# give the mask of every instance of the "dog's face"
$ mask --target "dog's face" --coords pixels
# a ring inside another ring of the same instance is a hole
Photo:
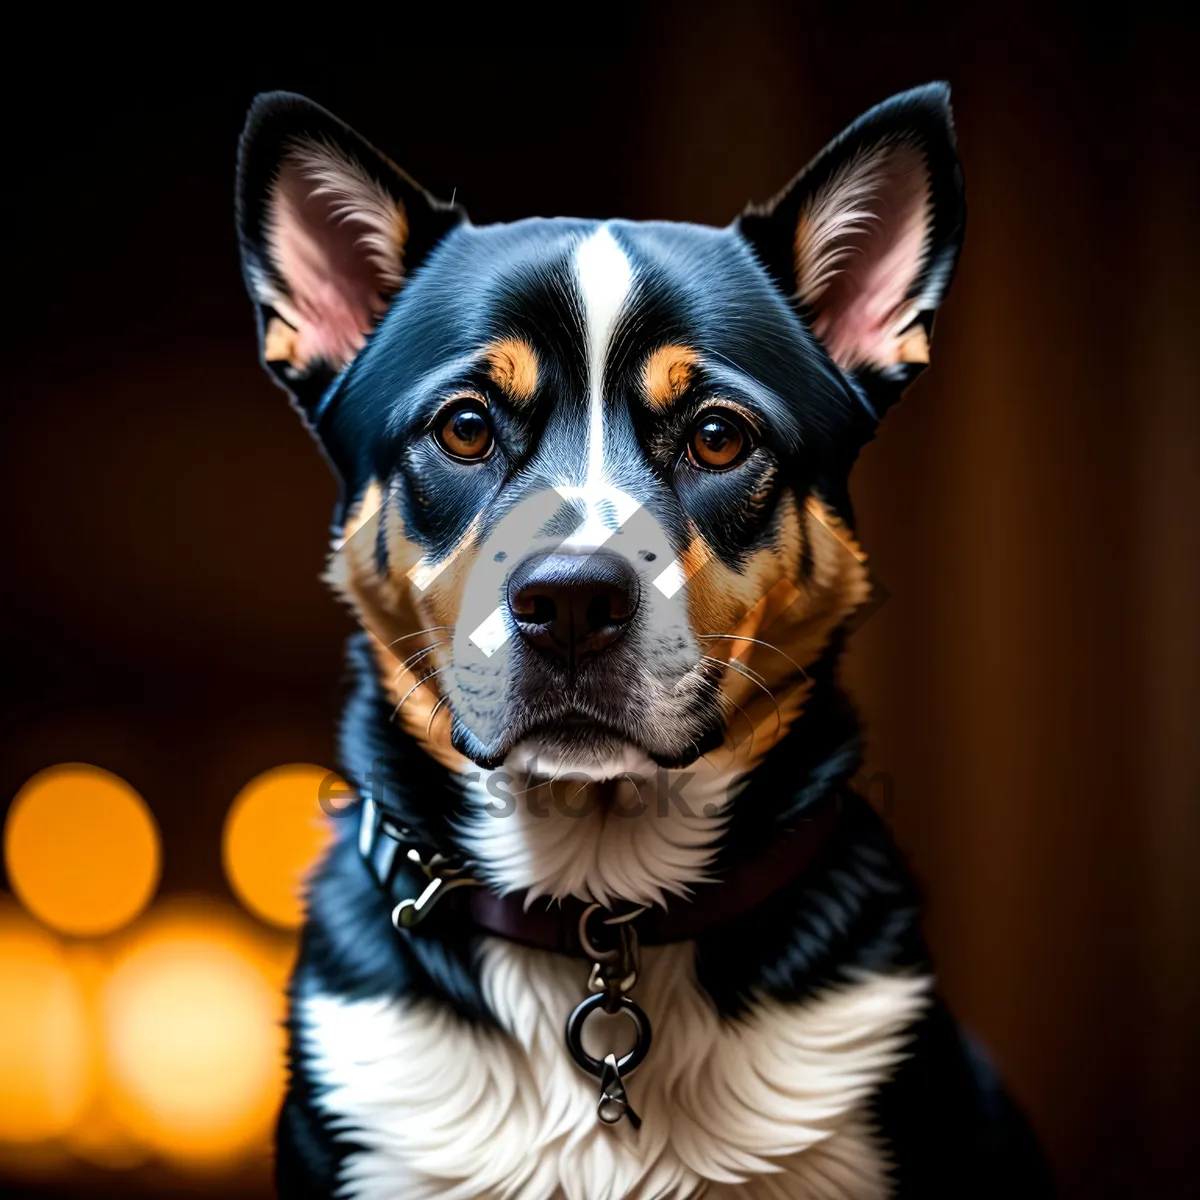
[[[682,767],[723,746],[743,770],[761,758],[802,708],[807,668],[868,591],[864,566],[848,530],[844,477],[878,416],[927,359],[931,317],[953,270],[962,228],[962,194],[945,89],[933,86],[892,100],[849,129],[772,205],[720,230],[678,224],[540,220],[477,229],[459,209],[439,203],[327,113],[296,97],[273,95],[257,101],[243,140],[239,192],[242,249],[269,368],[293,396],[344,484],[331,576],[370,634],[400,721],[444,763],[488,766],[536,757],[543,770],[620,774],[635,760]]]

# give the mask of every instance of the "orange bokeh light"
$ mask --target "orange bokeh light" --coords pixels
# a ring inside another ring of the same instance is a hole
[[[34,1143],[56,1138],[70,1128],[91,1097],[93,1081],[85,999],[65,957],[54,938],[8,904],[0,908],[0,1143]]]
[[[105,1079],[104,1032],[101,1019],[101,998],[113,961],[116,947],[112,939],[102,942],[75,942],[66,948],[68,961],[87,1006],[90,1069],[96,1082],[91,1099],[61,1141],[63,1146],[73,1157],[110,1170],[126,1170],[139,1166],[150,1157],[150,1150],[136,1136],[132,1129],[118,1120],[112,1111]]]
[[[142,1166],[150,1158],[151,1152],[125,1125],[117,1121],[105,1104],[99,1103],[84,1112],[63,1140],[63,1145],[73,1158],[113,1171],[127,1171]]]
[[[116,960],[100,994],[100,1016],[106,1070],[105,1087],[108,1110],[119,1124],[162,1155],[194,1165],[218,1165],[252,1151],[264,1153],[284,1083],[282,1016],[284,1009],[279,951],[233,914],[199,903],[167,909],[134,938]]]
[[[297,928],[303,919],[302,890],[305,877],[332,839],[332,827],[320,804],[322,796],[344,797],[347,786],[327,769],[313,764],[290,764],[267,770],[250,781],[235,798],[225,821],[222,852],[226,873],[236,895],[249,910],[265,921],[284,928]]]
[[[11,887],[28,910],[49,926],[75,936],[98,936],[122,927],[138,915],[154,895],[162,865],[158,827],[144,801],[124,780],[95,766],[69,762],[39,772],[24,785],[12,803],[4,828],[5,862]]]

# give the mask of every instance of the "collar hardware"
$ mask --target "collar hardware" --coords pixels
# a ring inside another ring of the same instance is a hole
[[[592,963],[587,994],[569,1014],[564,1031],[567,1050],[576,1067],[599,1082],[598,1120],[613,1126],[625,1119],[637,1130],[642,1121],[630,1103],[625,1082],[649,1054],[652,1038],[650,1018],[631,995],[638,981],[640,943],[661,944],[691,940],[755,910],[798,877],[818,857],[833,836],[841,806],[840,793],[831,791],[774,844],[757,856],[740,862],[671,911],[627,904],[618,911],[572,899],[532,905],[518,895],[497,896],[472,876],[470,864],[459,856],[447,855],[365,797],[361,806],[358,847],[361,858],[383,892],[392,900],[391,919],[396,931],[406,936],[423,936],[422,924],[450,893],[463,893],[443,906],[474,930],[544,949],[585,958]],[[598,1059],[585,1050],[582,1039],[586,1021],[597,1011],[628,1017],[635,1029],[634,1047],[620,1056],[611,1051]]]
[[[402,897],[392,910],[391,920],[397,930],[414,928],[421,924],[448,893],[459,888],[482,886],[468,872],[467,866],[459,858],[446,855],[422,843],[412,830],[398,823],[381,811],[372,798],[366,797],[361,806],[358,849],[380,886],[390,890],[395,877],[400,851],[404,852],[403,861],[413,867],[426,882],[417,895]]]
[[[468,874],[466,866],[438,853],[424,860],[417,848],[409,848],[405,858],[417,868],[429,881],[416,898],[406,897],[397,904],[391,914],[392,923],[398,930],[415,928],[424,920],[444,896],[453,890],[465,887],[480,887],[480,883]]]
[[[592,994],[584,998],[568,1016],[565,1033],[567,1048],[576,1065],[601,1083],[596,1115],[603,1123],[613,1125],[626,1118],[635,1129],[641,1128],[641,1120],[629,1101],[624,1081],[644,1060],[651,1046],[652,1030],[647,1013],[627,994],[636,985],[639,965],[639,949],[635,921],[649,909],[641,905],[627,912],[600,917],[605,910],[598,904],[592,904],[580,915],[578,933],[579,944],[593,964],[588,986]],[[583,1028],[589,1016],[600,1008],[610,1015],[625,1014],[632,1022],[636,1031],[635,1047],[619,1058],[611,1051],[601,1060],[588,1054],[582,1043]],[[605,936],[601,940],[615,943],[600,948],[588,924],[596,917]]]

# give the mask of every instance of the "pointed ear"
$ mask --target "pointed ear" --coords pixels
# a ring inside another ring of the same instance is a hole
[[[336,117],[301,96],[278,92],[261,95],[254,100],[241,138],[236,193],[238,230],[245,281],[257,308],[262,362],[288,393],[313,428],[317,424],[321,399],[332,380],[358,353],[407,276],[442,237],[466,216],[462,209],[436,200]]]
[[[736,223],[770,274],[796,304],[837,366],[855,375],[880,407],[887,407],[928,361],[933,317],[954,272],[965,223],[964,187],[955,144],[948,85],[935,83],[896,96],[868,112],[836,139],[771,203],[748,209]]]

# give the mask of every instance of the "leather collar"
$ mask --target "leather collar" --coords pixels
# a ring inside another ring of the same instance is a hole
[[[470,864],[448,859],[430,848],[394,817],[366,798],[361,805],[358,849],[370,872],[395,907],[392,918],[399,928],[434,931],[449,919],[474,931],[569,955],[585,956],[579,938],[580,920],[588,904],[571,896],[559,901],[542,898],[527,903],[523,893],[498,894],[477,883],[470,875]],[[734,863],[710,882],[694,885],[689,897],[671,897],[666,908],[649,908],[636,917],[637,934],[644,944],[663,944],[690,940],[750,912],[793,881],[821,854],[835,830],[842,804],[839,789],[832,790],[757,856]],[[414,920],[400,919],[401,909],[424,905]]]

